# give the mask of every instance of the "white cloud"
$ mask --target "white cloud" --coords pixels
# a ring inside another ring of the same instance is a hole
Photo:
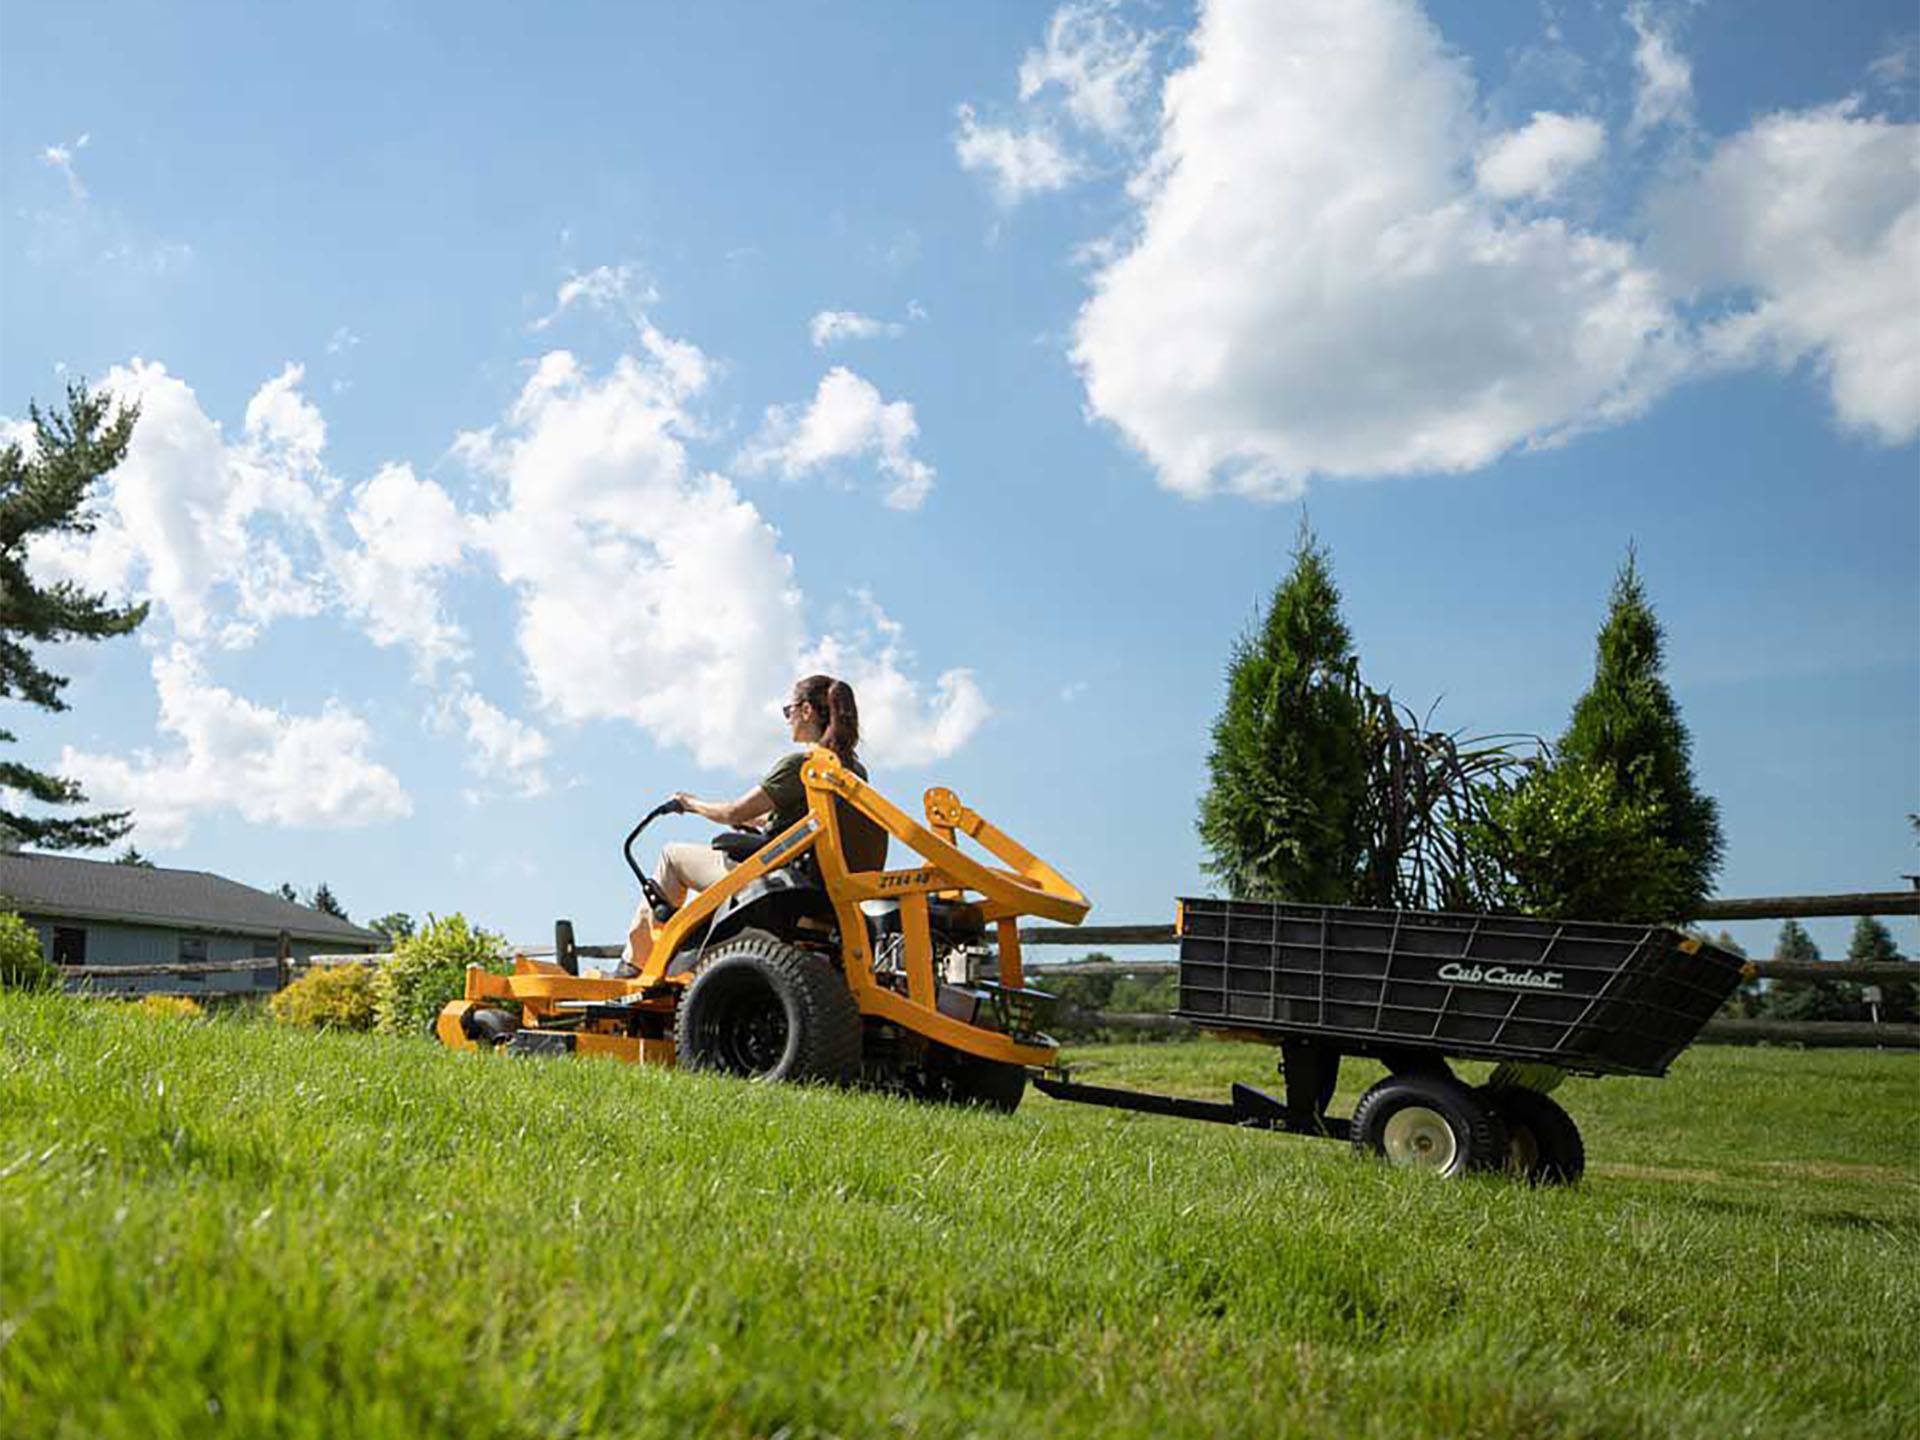
[[[945,755],[971,735],[982,702],[971,676],[949,671],[925,697],[903,671],[900,647],[859,635],[810,638],[792,562],[766,519],[721,475],[695,469],[685,444],[700,428],[688,408],[712,370],[696,347],[662,339],[596,377],[564,351],[544,356],[502,424],[465,440],[460,453],[505,484],[506,504],[478,522],[484,544],[519,599],[516,639],[541,706],[566,721],[621,719],[642,728],[658,743],[686,748],[701,765],[757,774],[779,742],[777,703],[796,677],[829,654],[857,689],[876,755]]]
[[[883,499],[890,508],[913,510],[921,506],[936,481],[933,468],[912,454],[920,430],[910,401],[887,401],[872,383],[844,367],[835,367],[822,378],[808,407],[796,417],[790,407],[769,407],[761,434],[743,458],[749,468],[776,468],[791,478],[818,471],[839,462],[873,454],[882,470],[895,481]]]
[[[1649,208],[1654,251],[1678,280],[1702,296],[1733,303],[1704,330],[1707,355],[1718,364],[1791,363],[1808,357],[1825,376],[1839,421],[1893,445],[1920,434],[1920,126],[1860,115],[1852,101],[1822,108],[1769,115],[1715,148],[1703,162],[1658,190]]]
[[[1019,98],[1030,104],[1058,89],[1067,116],[1077,125],[1115,143],[1134,138],[1140,112],[1150,97],[1155,36],[1136,31],[1118,12],[1112,0],[1062,5],[1051,18],[1044,48],[1027,52],[1019,71]]]
[[[1073,345],[1092,413],[1117,425],[1173,489],[1196,496],[1221,483],[1260,497],[1295,494],[1308,477],[1463,470],[1641,408],[1685,361],[1661,282],[1624,244],[1547,216],[1513,216],[1465,186],[1480,138],[1470,72],[1410,0],[1306,0],[1283,8],[1253,0],[1211,0],[1193,39],[1191,63],[1165,82],[1159,146],[1133,184],[1139,225],[1094,277]]]
[[[328,354],[340,354],[357,347],[361,342],[361,338],[348,327],[343,325],[335,328],[328,340],[325,349]]]
[[[230,808],[255,823],[297,827],[351,828],[404,818],[413,808],[397,777],[369,755],[374,738],[365,721],[335,702],[316,715],[289,715],[248,701],[208,682],[198,661],[184,645],[175,645],[168,654],[155,657],[152,667],[160,704],[159,729],[180,741],[168,754],[137,753],[132,760],[64,749],[59,772],[80,781],[96,806],[133,809],[140,843],[160,848],[176,847],[187,839],[196,815]]]
[[[440,662],[457,658],[467,651],[463,630],[443,613],[441,582],[460,563],[469,525],[450,497],[437,483],[418,479],[409,465],[389,464],[353,492],[346,519],[359,545],[333,549],[332,566],[348,610],[361,620],[370,639],[380,646],[402,644],[412,649],[422,678],[431,678]]]
[[[907,331],[905,323],[884,321],[853,311],[828,311],[817,312],[811,319],[809,329],[812,344],[816,348],[823,348],[842,341],[900,337]]]
[[[544,767],[553,750],[549,739],[537,729],[507,714],[471,690],[462,688],[446,698],[430,717],[438,728],[448,728],[459,723],[470,746],[468,767],[481,776],[504,779],[522,798],[546,794],[551,786]]]
[[[317,614],[323,603],[320,585],[305,564],[295,563],[325,510],[324,480],[317,467],[326,432],[317,410],[298,393],[299,367],[292,365],[259,390],[247,407],[245,437],[232,443],[203,411],[193,390],[159,364],[135,359],[129,367],[114,367],[103,380],[101,389],[142,409],[125,458],[104,484],[97,531],[90,536],[62,535],[36,542],[31,555],[35,573],[50,579],[69,579],[117,598],[148,597],[159,603],[181,635],[243,645],[278,616]]]
[[[624,265],[600,266],[589,271],[570,275],[558,288],[554,309],[533,323],[531,328],[537,331],[548,328],[570,309],[577,306],[620,313],[638,324],[645,308],[658,300],[657,291],[642,279],[635,268]]]
[[[1634,138],[1662,125],[1688,125],[1692,117],[1692,71],[1690,61],[1678,50],[1671,11],[1659,11],[1647,0],[1634,0],[1627,8],[1627,19],[1636,37],[1634,62],[1637,78],[1636,96],[1628,134]]]
[[[856,692],[862,737],[861,754],[877,765],[922,766],[952,753],[965,744],[993,712],[970,669],[944,671],[935,681],[931,698],[906,673],[912,658],[905,651],[902,627],[887,615],[866,591],[854,595],[861,611],[861,623],[851,631],[822,638],[802,660],[799,670],[831,673],[847,680]]]
[[[1601,156],[1605,143],[1605,127],[1595,119],[1536,111],[1527,125],[1493,138],[1480,148],[1475,169],[1478,189],[1496,199],[1550,198],[1572,175]]]
[[[1030,196],[1061,190],[1080,177],[1081,164],[1067,153],[1056,138],[1044,128],[1017,130],[1004,126],[982,125],[971,106],[963,104],[958,109],[959,127],[954,138],[955,153],[964,170],[985,172],[991,179],[1000,202],[1010,206]]]
[[[40,154],[41,161],[60,172],[67,183],[71,197],[76,200],[86,200],[88,192],[78,174],[74,163],[77,153],[89,144],[90,134],[83,133],[74,141],[69,144],[54,144],[44,147]]]

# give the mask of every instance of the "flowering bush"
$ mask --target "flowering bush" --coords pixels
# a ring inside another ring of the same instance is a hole
[[[45,957],[38,933],[15,913],[0,912],[0,990],[49,988],[58,983],[58,971]]]
[[[191,997],[161,994],[149,994],[141,998],[134,1007],[140,1013],[152,1017],[187,1019],[200,1018],[205,1014],[202,1006]]]
[[[415,934],[397,942],[393,958],[381,967],[374,980],[376,1028],[384,1033],[428,1035],[442,1007],[464,995],[466,968],[473,963],[500,974],[510,973],[510,963],[501,956],[504,938],[471,925],[461,913],[442,918],[429,915],[426,925]]]
[[[363,964],[316,966],[273,996],[268,1005],[269,1013],[278,1022],[304,1028],[361,1031],[372,1030],[376,1017],[376,976],[373,969]]]

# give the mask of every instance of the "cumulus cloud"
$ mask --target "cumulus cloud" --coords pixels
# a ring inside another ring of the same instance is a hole
[[[935,470],[912,453],[919,429],[912,404],[904,400],[887,402],[875,385],[845,367],[834,367],[821,380],[810,404],[797,415],[791,407],[769,407],[761,433],[743,458],[750,469],[775,468],[791,478],[815,472],[841,462],[871,455],[893,482],[883,502],[894,509],[913,510],[923,504],[935,482]]]
[[[1641,408],[1682,362],[1662,281],[1624,244],[1547,215],[1515,214],[1466,185],[1480,138],[1471,76],[1409,0],[1306,0],[1283,8],[1253,0],[1212,0],[1192,41],[1192,61],[1164,84],[1160,144],[1134,182],[1138,224],[1097,272],[1072,347],[1094,415],[1114,423],[1174,490],[1200,496],[1221,483],[1259,497],[1295,494],[1308,477],[1462,470],[1486,464],[1517,444],[1542,442]]]
[[[1028,51],[1019,68],[1017,122],[984,124],[971,104],[960,105],[953,146],[963,169],[988,175],[1001,205],[1010,207],[1029,197],[1061,190],[1099,171],[1102,149],[1109,155],[1134,149],[1145,136],[1155,74],[1157,35],[1137,30],[1124,18],[1115,0],[1073,0],[1052,13],[1043,46]]]
[[[1016,129],[1009,126],[981,124],[972,106],[963,104],[957,109],[959,125],[954,137],[955,154],[964,170],[985,173],[993,183],[997,198],[1005,205],[1013,205],[1029,197],[1064,189],[1082,175],[1081,163],[1069,155],[1055,135],[1045,128]]]
[[[701,765],[751,773],[764,765],[780,699],[797,675],[828,655],[857,686],[874,756],[936,757],[959,747],[985,716],[978,689],[963,672],[948,672],[926,694],[904,673],[901,647],[858,635],[811,636],[792,562],[771,525],[725,476],[696,467],[686,444],[700,429],[689,408],[712,371],[696,348],[664,340],[596,375],[563,350],[543,356],[503,423],[468,441],[461,452],[504,484],[505,504],[476,523],[499,574],[516,591],[519,650],[540,705],[565,721],[625,720],[660,743],[687,748]]]
[[[537,331],[549,328],[569,310],[576,307],[620,313],[638,322],[646,306],[657,302],[658,293],[631,265],[601,265],[587,272],[570,274],[558,288],[553,309],[533,323],[531,328]]]
[[[1019,96],[1028,105],[1057,93],[1066,115],[1075,124],[1110,141],[1129,141],[1135,136],[1141,112],[1151,97],[1155,35],[1134,30],[1111,0],[1064,4],[1051,17],[1044,47],[1028,52],[1019,69]]]
[[[812,345],[818,349],[843,341],[899,337],[905,333],[906,325],[901,322],[884,321],[854,311],[818,311],[811,319],[809,329]]]
[[[547,793],[551,786],[544,767],[552,752],[551,742],[542,731],[506,713],[469,688],[463,676],[460,687],[431,711],[429,719],[438,730],[460,729],[469,743],[468,768],[481,777],[503,781],[520,797],[532,797]]]
[[[443,613],[442,581],[460,564],[469,526],[450,496],[436,482],[420,480],[407,464],[389,464],[352,493],[346,518],[358,544],[334,549],[331,562],[347,608],[361,620],[371,641],[381,646],[404,645],[412,651],[422,678],[431,678],[440,662],[461,657],[467,649],[462,629]]]
[[[937,677],[930,697],[908,674],[912,658],[905,650],[903,628],[886,614],[869,593],[862,591],[854,595],[861,615],[853,629],[820,639],[803,658],[800,670],[834,674],[848,681],[856,693],[860,715],[863,754],[882,765],[924,765],[954,752],[991,716],[991,707],[970,669],[952,669]]]
[[[1692,70],[1690,62],[1678,47],[1673,12],[1657,9],[1647,0],[1635,0],[1627,8],[1627,20],[1636,37],[1634,60],[1637,82],[1634,106],[1628,132],[1630,137],[1637,137],[1663,125],[1687,125],[1692,119]]]
[[[192,388],[157,363],[138,360],[108,372],[101,389],[142,409],[125,458],[105,485],[95,534],[45,537],[32,548],[33,571],[46,579],[68,579],[120,599],[144,597],[159,603],[183,637],[245,645],[277,617],[317,614],[324,600],[307,566],[295,562],[325,510],[324,478],[316,471],[325,433],[318,411],[298,393],[300,368],[292,365],[260,388],[247,407],[244,435],[232,442],[203,410]]]
[[[84,133],[71,143],[53,144],[44,147],[40,153],[40,160],[60,173],[66,181],[71,197],[77,201],[87,199],[88,191],[77,172],[75,161],[78,152],[86,147],[91,135]]]
[[[1709,360],[1724,365],[1810,361],[1826,379],[1838,420],[1892,445],[1920,434],[1920,170],[1920,127],[1863,115],[1851,101],[1823,108],[1770,115],[1715,147],[1704,160],[1655,192],[1649,211],[1654,251],[1679,282],[1722,307],[1704,331]]]
[[[1536,111],[1527,125],[1495,137],[1481,146],[1474,168],[1480,191],[1497,199],[1550,198],[1575,173],[1599,158],[1605,146],[1605,127],[1592,118]]]
[[[159,729],[179,742],[167,754],[137,753],[131,760],[65,748],[58,770],[80,782],[96,805],[134,810],[140,841],[163,849],[186,841],[196,816],[229,809],[258,824],[347,829],[406,817],[413,806],[396,775],[372,758],[373,736],[368,724],[340,703],[330,703],[316,715],[290,715],[248,701],[208,681],[199,662],[186,646],[177,644],[151,662],[160,706]]]

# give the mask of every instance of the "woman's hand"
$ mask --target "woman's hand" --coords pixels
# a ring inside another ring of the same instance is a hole
[[[683,812],[698,815],[702,813],[700,800],[689,792],[675,792],[671,798]]]

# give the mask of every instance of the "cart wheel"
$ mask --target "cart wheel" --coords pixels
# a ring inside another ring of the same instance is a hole
[[[1360,1152],[1382,1157],[1395,1165],[1427,1170],[1450,1178],[1472,1170],[1499,1169],[1507,1153],[1505,1129],[1498,1113],[1461,1082],[1440,1074],[1394,1075],[1377,1083],[1363,1095],[1351,1119],[1351,1141]]]
[[[1518,1086],[1485,1087],[1476,1092],[1499,1113],[1509,1137],[1505,1166],[1508,1173],[1532,1184],[1573,1184],[1581,1178],[1585,1162],[1584,1147],[1577,1125],[1564,1109],[1548,1095]]]
[[[840,974],[825,959],[757,931],[747,931],[711,951],[677,1007],[675,1039],[678,1063],[690,1069],[718,1071],[761,1080],[848,1082],[858,1073],[861,1050],[861,1014]]]

